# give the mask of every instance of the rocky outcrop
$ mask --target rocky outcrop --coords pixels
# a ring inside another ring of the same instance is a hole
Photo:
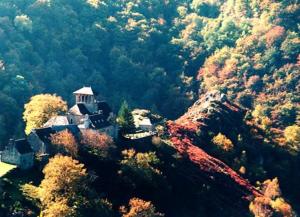
[[[243,119],[245,114],[245,110],[227,100],[226,96],[216,91],[214,92],[210,92],[206,94],[197,101],[188,110],[185,114],[175,121],[176,124],[197,132],[198,136],[202,141],[207,139],[207,134],[210,132],[217,133],[221,132],[230,135],[234,131],[236,132],[241,130],[241,126],[243,126]]]
[[[192,168],[193,177],[199,177],[208,179],[211,183],[220,187],[225,192],[229,193],[231,198],[235,198],[232,200],[241,199],[248,201],[254,197],[262,194],[252,186],[247,180],[243,178],[223,162],[207,154],[201,147],[205,142],[205,140],[209,131],[216,132],[227,132],[229,133],[241,126],[245,112],[236,105],[229,102],[224,95],[217,92],[210,92],[197,101],[184,115],[175,121],[169,121],[167,125],[171,140],[171,141],[175,148],[181,155],[185,157],[194,165]]]

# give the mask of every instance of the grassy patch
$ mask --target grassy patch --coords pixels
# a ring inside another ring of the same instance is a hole
[[[14,165],[9,164],[2,162],[0,162],[0,177],[4,176],[6,174],[16,168],[16,166]]]

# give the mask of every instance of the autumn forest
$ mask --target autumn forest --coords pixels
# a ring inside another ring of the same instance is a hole
[[[82,217],[86,216],[105,217],[252,217],[297,217],[300,213],[300,45],[300,4],[297,0],[23,0],[0,0],[0,217],[26,216],[57,217]],[[32,165],[24,170],[1,159],[12,144],[22,157],[32,152]],[[34,136],[39,136],[43,134],[42,143],[37,143]]]

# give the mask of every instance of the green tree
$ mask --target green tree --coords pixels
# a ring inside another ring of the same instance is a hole
[[[123,159],[121,162],[121,170],[124,175],[133,180],[134,180],[134,183],[144,184],[147,183],[152,185],[155,184],[155,178],[160,176],[161,175],[161,171],[160,170],[156,168],[160,163],[160,161],[155,152],[138,153],[133,149],[130,149],[122,151]]]
[[[120,111],[119,109],[117,121],[120,127],[120,132],[123,134],[133,132],[135,129],[134,121],[133,116],[129,107],[126,101],[124,101],[121,106]]]
[[[193,0],[191,4],[191,8],[196,11],[196,12],[202,16],[212,18],[217,18],[220,12],[218,6],[215,2],[212,3],[207,1],[207,2],[200,0]]]
[[[281,45],[281,48],[280,48],[283,53],[285,59],[289,59],[294,62],[299,54],[300,48],[300,41],[299,34],[298,34],[294,32],[288,32],[288,34],[286,38]]]
[[[18,110],[17,102],[12,98],[0,92],[0,100],[1,104],[0,109],[0,145],[6,145],[6,143],[9,138],[9,136],[11,136],[15,133],[16,133],[17,126],[16,124],[18,116],[19,118],[20,113]]]
[[[287,103],[279,107],[279,120],[282,124],[286,126],[291,125],[294,123],[295,123],[297,114],[297,107],[291,103]]]
[[[26,126],[25,133],[28,134],[30,133],[32,129],[42,127],[44,123],[48,121],[50,118],[58,115],[67,111],[67,105],[65,101],[63,101],[61,97],[55,95],[45,94],[42,94],[31,97],[30,102],[25,105],[25,110],[23,114],[23,118],[26,123]]]

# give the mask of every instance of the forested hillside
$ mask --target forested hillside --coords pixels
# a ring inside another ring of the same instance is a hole
[[[70,93],[82,84],[91,85],[117,109],[122,99],[126,99],[131,105],[149,108],[171,119],[178,117],[198,97],[198,93],[213,89],[219,89],[244,106],[256,111],[258,121],[276,126],[284,127],[295,124],[299,100],[299,66],[297,60],[300,45],[298,32],[299,8],[297,1],[253,0],[249,1],[243,0],[214,1],[199,0],[153,1],[147,0],[121,1],[99,0],[1,0],[0,5],[0,97],[1,101],[0,116],[0,140],[4,141],[10,136],[22,132],[21,117],[23,106],[30,96],[42,92],[56,93],[71,101]]]
[[[49,154],[49,163],[36,154],[33,169],[24,172],[9,164],[1,164],[0,195],[0,216],[65,216],[168,217],[220,216],[295,217],[300,211],[300,176],[299,172],[300,156],[300,5],[298,0],[0,0],[0,152],[10,139],[24,137],[25,123],[27,135],[32,129],[41,127],[55,116],[70,110],[66,107],[75,104],[72,92],[84,86],[92,86],[88,90],[106,100],[116,114],[121,106],[117,119],[109,109],[108,119],[115,129],[120,129],[116,138],[94,130],[78,131],[75,135],[69,129],[62,131],[51,131],[46,140],[53,149]],[[157,121],[142,140],[130,136],[144,135],[137,129],[131,108],[145,108],[137,111],[148,115],[149,123],[155,116]],[[99,108],[92,113],[80,114],[84,117],[103,114]],[[99,119],[97,124],[101,125],[104,119]]]

